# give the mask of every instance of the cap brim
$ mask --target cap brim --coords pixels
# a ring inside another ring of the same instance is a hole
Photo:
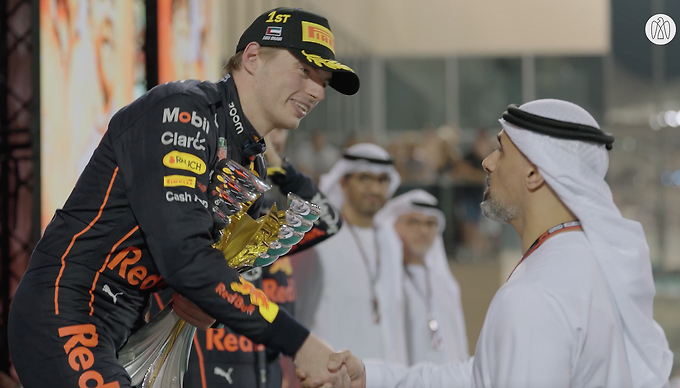
[[[290,52],[294,55],[301,61],[313,67],[316,67],[333,73],[329,86],[341,93],[347,95],[353,95],[357,93],[360,87],[360,83],[359,78],[356,74],[350,67],[331,59],[323,58],[317,54],[304,52],[302,50],[294,48],[288,48]]]

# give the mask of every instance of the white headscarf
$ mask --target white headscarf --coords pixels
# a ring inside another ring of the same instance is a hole
[[[662,328],[654,321],[652,311],[655,292],[648,247],[642,227],[638,222],[624,218],[614,203],[610,188],[604,179],[608,168],[608,154],[603,145],[585,141],[560,139],[520,128],[502,119],[501,125],[514,144],[539,170],[545,180],[563,202],[579,219],[614,298],[620,315],[634,387],[662,387],[668,380],[672,366],[673,356]],[[594,118],[584,109],[574,104],[562,100],[544,99],[523,104],[519,109],[533,114],[551,119],[599,127]]]
[[[459,285],[450,270],[442,236],[445,226],[445,217],[443,212],[436,208],[438,201],[435,197],[423,190],[415,189],[398,196],[389,201],[378,213],[375,218],[375,224],[379,226],[385,236],[391,240],[391,245],[395,248],[391,257],[385,258],[390,266],[403,270],[403,247],[394,225],[400,216],[413,212],[437,217],[439,233],[425,256],[425,265],[431,282],[434,301],[432,305],[436,308],[444,344],[444,349],[447,361],[461,361],[468,358],[468,346],[464,319],[462,309]],[[432,206],[417,206],[418,203]]]
[[[399,186],[400,182],[400,176],[393,164],[390,156],[388,152],[382,148],[374,144],[368,143],[361,143],[352,146],[347,149],[343,155],[343,158],[336,162],[328,173],[321,175],[319,183],[319,190],[326,195],[330,204],[337,210],[341,210],[344,203],[344,197],[341,185],[341,181],[343,177],[349,174],[361,172],[370,172],[376,174],[388,173],[390,180],[387,196],[387,198],[391,197]]]

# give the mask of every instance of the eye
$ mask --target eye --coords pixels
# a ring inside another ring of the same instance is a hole
[[[302,70],[303,74],[304,74],[309,77],[311,74],[311,72],[307,69],[303,67],[299,69],[301,69]]]

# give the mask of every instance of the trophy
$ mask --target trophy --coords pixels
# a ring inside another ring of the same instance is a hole
[[[271,185],[263,181],[246,168],[231,160],[223,159],[218,163],[211,181],[210,189],[212,210],[227,226],[221,230],[221,238],[213,246],[222,252],[229,266],[242,273],[257,267],[268,266],[302,240],[305,233],[311,229],[321,212],[319,207],[291,193],[287,197],[288,210],[278,210],[275,203],[266,215],[255,220],[246,213],[258,197],[270,189]],[[141,388],[183,388],[183,379],[188,366],[192,343],[196,328],[179,317],[174,311],[171,303],[130,337],[127,343],[118,353],[118,359],[131,377],[133,386]]]

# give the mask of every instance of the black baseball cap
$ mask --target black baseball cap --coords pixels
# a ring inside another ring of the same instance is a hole
[[[359,90],[360,85],[359,78],[351,68],[336,61],[335,56],[334,37],[326,18],[299,8],[280,7],[269,11],[261,15],[247,28],[240,38],[236,49],[237,53],[245,49],[249,43],[256,42],[262,46],[269,46],[286,48],[301,61],[310,65],[333,73],[331,80],[329,85],[342,94],[353,95]]]

